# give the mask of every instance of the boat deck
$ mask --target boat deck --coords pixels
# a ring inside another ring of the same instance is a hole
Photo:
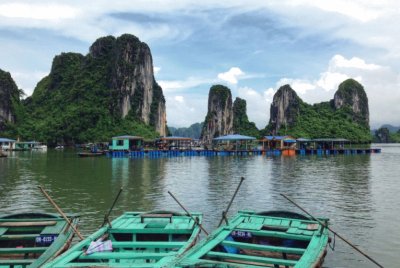
[[[93,234],[73,247],[67,252],[54,261],[44,267],[92,267],[96,266],[119,267],[160,267],[164,266],[178,255],[194,244],[200,231],[198,226],[193,219],[185,215],[179,215],[172,213],[150,213],[128,212],[115,220],[111,223],[112,227],[103,227]],[[87,251],[92,241],[98,241],[99,249],[92,253]],[[111,241],[112,249],[101,250],[102,243],[107,240]],[[192,215],[198,218],[201,223],[201,213],[193,213]]]

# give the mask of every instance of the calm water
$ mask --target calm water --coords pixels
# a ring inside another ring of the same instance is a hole
[[[124,190],[112,214],[113,219],[125,211],[145,211],[159,209],[182,211],[166,191],[171,191],[190,211],[203,211],[205,218],[205,227],[209,230],[215,228],[219,221],[221,213],[226,207],[242,176],[246,178],[230,210],[230,216],[240,209],[252,209],[258,211],[277,209],[288,209],[299,212],[278,194],[286,193],[316,216],[331,218],[331,227],[357,245],[386,267],[400,267],[400,178],[400,145],[379,146],[383,149],[381,154],[349,156],[268,157],[264,156],[234,157],[192,157],[145,159],[78,158],[74,151],[23,152],[13,153],[7,158],[0,158],[0,188],[1,212],[40,210],[55,212],[38,189],[39,184],[44,187],[64,211],[81,214],[81,232],[86,235],[95,230],[101,223],[121,186]],[[376,267],[367,260],[336,238],[336,251],[329,250],[325,263],[325,267]]]

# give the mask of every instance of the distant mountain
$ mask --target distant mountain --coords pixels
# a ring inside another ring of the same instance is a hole
[[[176,136],[187,137],[195,139],[199,139],[203,125],[203,123],[194,123],[196,124],[192,124],[190,127],[186,128],[181,128],[169,127],[169,131],[172,136]]]
[[[385,124],[380,127],[381,128],[386,128],[388,129],[390,133],[395,133],[399,131],[400,130],[400,126],[398,127],[388,124]]]
[[[316,138],[345,138],[353,142],[370,142],[372,138],[370,133],[368,99],[364,89],[362,85],[353,79],[348,79],[340,84],[332,100],[311,105],[304,102],[289,85],[282,86],[275,94],[270,109],[270,120],[268,126],[263,130],[263,134],[282,135],[291,135],[295,137]]]

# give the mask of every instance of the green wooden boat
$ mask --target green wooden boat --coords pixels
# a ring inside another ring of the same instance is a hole
[[[0,215],[0,267],[12,267],[16,268],[23,267],[39,267],[64,251],[69,247],[74,234],[72,229],[62,217],[56,214],[42,213],[18,213],[14,214]],[[78,221],[78,216],[69,215],[72,224],[76,225]]]
[[[314,221],[300,214],[283,211],[273,211],[260,213],[256,213],[249,211],[241,211],[225,225],[217,229],[204,240],[177,259],[174,266],[179,267],[272,267],[276,268],[283,267],[297,267],[295,268],[321,267],[325,257],[328,240],[328,230]],[[326,223],[328,219],[319,219]]]
[[[104,226],[84,240],[79,243],[53,261],[45,265],[45,267],[94,267],[98,266],[109,267],[170,267],[170,263],[178,256],[187,250],[195,244],[200,232],[198,224],[189,216],[177,213],[166,211],[156,212],[127,212],[111,222],[111,226]],[[197,221],[201,224],[202,216],[200,213],[192,213],[193,217],[198,219]],[[91,253],[96,250],[97,246],[98,252]]]

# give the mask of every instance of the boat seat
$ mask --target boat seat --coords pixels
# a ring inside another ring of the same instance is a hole
[[[245,223],[240,223],[236,228],[240,229],[253,230],[261,230],[264,224],[262,222],[256,223],[247,222]]]
[[[9,228],[4,227],[0,227],[0,236],[6,233],[8,229]]]
[[[57,223],[53,225],[49,225],[44,228],[41,233],[42,235],[45,234],[57,234],[61,233],[63,229],[67,223],[64,221],[58,221]]]

